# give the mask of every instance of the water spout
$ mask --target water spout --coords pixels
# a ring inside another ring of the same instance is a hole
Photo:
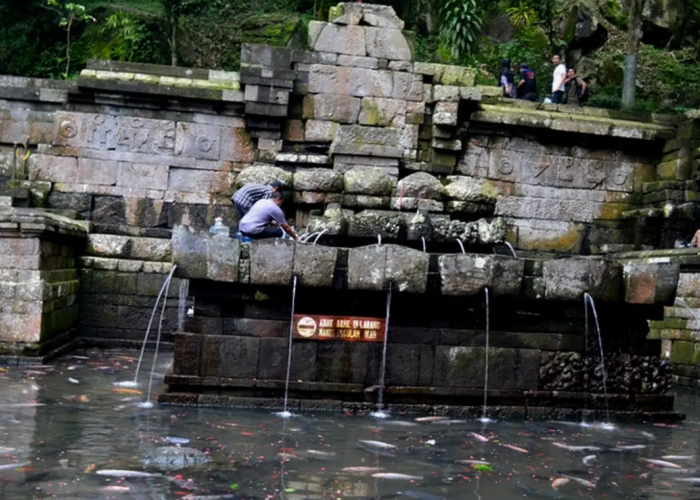
[[[167,304],[167,298],[172,280],[173,275],[172,270],[164,286],[165,288],[165,294],[163,298],[163,303],[159,320],[159,322],[156,343],[149,382],[146,402],[139,404],[140,407],[145,408],[152,408],[153,404],[151,401],[152,388],[159,348],[162,332],[163,323]]]
[[[303,244],[304,243],[308,242],[310,239],[311,238],[319,234],[318,232],[313,232],[315,233],[310,233],[306,235],[304,236],[306,237],[300,238],[300,240]]]
[[[376,246],[380,247],[382,243],[382,239],[381,234],[379,234],[377,235],[378,241],[378,245]]]
[[[427,253],[427,249],[426,240],[424,236],[421,236],[422,243],[423,249],[423,253]]]
[[[390,317],[392,294],[392,283],[390,280],[387,294],[386,311],[386,316],[385,333],[383,345],[382,360],[380,371],[380,381],[377,402],[377,411],[370,413],[370,416],[383,419],[389,416],[388,412],[383,411],[384,405],[383,401],[384,397],[385,387],[386,361],[387,357],[388,335],[390,321]]]
[[[288,399],[290,378],[291,372],[292,354],[295,310],[296,296],[298,278],[295,274],[293,278],[293,283],[290,326],[287,366],[286,372],[285,387],[284,402],[283,411],[275,414],[283,418],[289,418],[293,416],[291,412],[288,411]]]
[[[315,239],[313,243],[315,245],[316,245],[321,236],[322,236],[330,230],[327,229],[323,229],[325,230],[321,231]]]
[[[610,417],[609,402],[607,388],[607,376],[602,338],[597,312],[593,298],[590,294],[584,292],[584,297],[585,319],[586,323],[585,328],[585,334],[586,340],[588,335],[588,317],[587,310],[589,304],[593,315],[596,327],[599,351],[601,359],[602,382],[605,400],[606,410],[606,418],[607,422],[603,424],[603,427],[610,426]],[[586,350],[587,348],[587,339],[586,341]]]
[[[484,287],[485,297],[485,302],[486,324],[485,332],[486,336],[485,343],[485,367],[484,390],[484,401],[483,405],[482,418],[478,419],[483,423],[489,423],[493,421],[487,417],[487,408],[488,410],[487,401],[488,393],[489,371],[489,359],[490,337],[490,314],[489,291],[488,287]]]
[[[460,247],[463,254],[467,253],[465,251],[465,249],[463,243],[460,239],[455,240],[457,241]]]
[[[133,381],[118,382],[113,384],[122,387],[138,387],[138,376],[143,358],[147,342],[157,309],[164,292],[169,286],[172,278],[177,267],[178,266],[174,264],[162,287],[158,295],[147,327],[142,346]]]
[[[182,332],[184,328],[184,324],[188,308],[187,305],[187,298],[189,294],[189,279],[182,279],[180,285],[179,292],[178,315],[178,331]]]
[[[515,250],[511,243],[507,241],[504,242],[504,243],[510,250],[514,258],[517,258],[517,255]]]

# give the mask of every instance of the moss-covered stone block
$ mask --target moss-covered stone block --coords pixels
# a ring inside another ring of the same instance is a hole
[[[674,363],[688,365],[695,365],[700,363],[700,343],[679,340],[674,342],[673,343],[671,353],[671,362]]]

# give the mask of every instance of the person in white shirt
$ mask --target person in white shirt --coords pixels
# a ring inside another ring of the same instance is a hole
[[[553,74],[552,91],[552,96],[551,100],[553,104],[562,104],[565,93],[564,84],[567,77],[567,70],[565,65],[561,61],[561,56],[558,54],[553,54],[552,61],[555,67]]]

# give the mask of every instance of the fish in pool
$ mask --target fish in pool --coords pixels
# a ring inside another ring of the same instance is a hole
[[[595,446],[579,446],[567,445],[564,443],[559,442],[555,442],[551,444],[558,448],[573,452],[596,451],[602,451],[602,448]]]
[[[138,471],[124,470],[117,470],[108,469],[104,470],[99,470],[95,472],[97,475],[110,477],[127,478],[142,478],[165,477],[160,474],[149,473],[145,472]]]
[[[561,488],[567,485],[571,482],[570,480],[566,478],[561,477],[554,479],[551,483],[551,487],[556,491],[557,491]]]
[[[0,465],[0,471],[11,470],[12,470],[28,466],[31,463],[28,462],[24,463],[8,464]]]
[[[582,478],[580,478],[573,476],[566,475],[562,475],[562,478],[568,479],[570,481],[574,482],[587,488],[595,488],[596,484],[595,483]]]
[[[101,488],[101,491],[113,493],[114,492],[125,492],[130,490],[130,487],[126,486],[114,485],[109,485]]]
[[[173,444],[180,445],[188,444],[191,440],[187,438],[176,437],[172,436],[168,436],[161,439],[165,442]]]
[[[640,445],[618,445],[614,448],[609,451],[615,451],[619,450],[624,451],[636,451],[641,450],[646,448],[648,446],[639,444]]]
[[[327,452],[315,450],[307,450],[299,453],[299,455],[304,456],[315,459],[322,460],[330,460],[336,458],[337,454],[334,452]]]
[[[367,440],[358,440],[358,444],[368,447],[383,450],[397,450],[398,446],[387,443],[379,441]]]
[[[384,422],[385,425],[389,425],[403,427],[414,427],[418,425],[417,423],[413,422],[404,421],[398,420],[389,420]]]
[[[694,485],[700,485],[700,477],[690,477],[688,478],[676,478],[675,481],[693,484]]]
[[[341,470],[343,472],[353,474],[374,474],[382,472],[384,470],[383,468],[373,467],[358,466],[356,467],[346,467]]]
[[[591,466],[596,460],[597,462],[597,456],[595,455],[588,455],[584,457],[582,461],[584,465],[589,466]]]
[[[671,460],[682,461],[691,460],[695,457],[692,455],[666,455],[661,457],[664,460]]]
[[[501,444],[502,447],[505,447],[514,451],[516,451],[522,453],[528,453],[530,452],[526,449],[514,445],[508,444]]]
[[[416,481],[424,479],[422,476],[417,476],[399,473],[376,473],[371,475],[373,478],[382,479],[393,480],[397,480]]]
[[[142,465],[159,469],[172,471],[211,462],[212,460],[208,455],[194,448],[175,446],[167,446],[154,449],[141,459]]]
[[[490,465],[490,463],[486,461],[478,460],[455,460],[454,463],[461,465]]]
[[[641,458],[641,460],[653,465],[660,467],[676,469],[683,469],[680,465],[664,460],[653,459]]]
[[[136,389],[126,388],[113,388],[112,391],[119,394],[123,394],[138,395],[143,394],[141,390]]]
[[[468,422],[465,420],[438,420],[433,422],[434,425],[447,425],[464,424]]]
[[[481,442],[485,443],[490,441],[490,438],[487,437],[475,432],[470,432],[469,434],[476,439]]]
[[[449,417],[441,416],[430,416],[426,417],[419,417],[415,419],[416,422],[427,423],[433,423],[435,422],[449,420]]]

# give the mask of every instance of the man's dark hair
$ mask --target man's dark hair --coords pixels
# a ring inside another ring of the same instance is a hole
[[[568,70],[573,70],[576,74],[577,72],[576,68],[572,66],[573,67],[569,67]]]
[[[279,192],[274,192],[270,195],[270,199],[274,199],[272,200],[279,199],[283,199],[283,195]]]
[[[273,188],[275,188],[279,191],[281,191],[285,188],[285,184],[280,181],[273,181],[270,186]]]
[[[556,57],[555,56],[560,58],[560,59],[562,58],[561,53],[554,53],[553,52],[552,57]]]

